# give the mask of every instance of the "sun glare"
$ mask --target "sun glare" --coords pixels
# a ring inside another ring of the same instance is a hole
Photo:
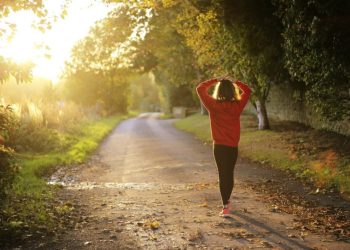
[[[57,82],[64,66],[64,62],[69,58],[71,49],[78,40],[83,38],[88,32],[91,26],[98,20],[106,16],[106,15],[111,8],[99,1],[95,0],[86,0],[82,1],[72,1],[67,9],[68,15],[64,18],[52,23],[52,28],[43,33],[32,26],[37,17],[31,11],[21,11],[12,14],[3,21],[0,25],[3,29],[10,23],[16,24],[16,33],[12,39],[2,39],[0,36],[0,55],[19,63],[28,61],[32,61],[36,65],[33,71],[34,76],[46,78],[54,82]],[[62,7],[60,1],[54,0],[46,0],[45,3],[51,16],[56,15],[60,12]]]
[[[0,45],[0,53],[4,56],[10,58],[16,62],[22,62],[32,60],[37,57],[37,52],[36,45],[38,42],[38,35],[39,31],[32,29],[31,24],[34,19],[34,15],[29,12],[22,11],[14,15],[10,16],[8,20],[5,20],[9,23],[16,23],[16,34],[13,38],[6,41],[1,41]]]

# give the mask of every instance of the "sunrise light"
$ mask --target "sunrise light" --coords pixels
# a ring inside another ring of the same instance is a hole
[[[11,14],[0,26],[4,28],[11,23],[16,24],[16,34],[10,39],[4,38],[0,40],[0,55],[11,59],[16,62],[21,62],[32,61],[36,65],[33,71],[34,76],[43,77],[57,83],[64,66],[64,62],[69,58],[71,49],[77,41],[87,35],[90,28],[96,21],[105,17],[110,9],[110,7],[98,0],[73,1],[68,5],[66,18],[62,19],[58,18],[55,22],[53,17],[58,16],[62,8],[62,3],[65,1],[46,0],[45,4],[52,18],[52,28],[43,32],[36,29],[33,25],[37,17],[31,11],[22,11]]]

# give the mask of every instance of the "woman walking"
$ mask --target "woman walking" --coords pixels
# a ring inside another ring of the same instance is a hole
[[[209,112],[211,128],[211,133],[213,141],[213,148],[215,161],[218,169],[219,175],[220,192],[222,198],[223,208],[220,214],[224,217],[229,217],[231,205],[230,198],[234,183],[234,168],[236,163],[238,152],[238,145],[240,137],[240,115],[248,101],[249,97],[251,93],[251,89],[245,84],[239,81],[234,82],[228,78],[224,77],[222,78],[215,78],[202,82],[197,87],[197,93],[203,104]],[[209,95],[208,90],[216,84],[213,96]],[[238,88],[243,92],[240,96]]]

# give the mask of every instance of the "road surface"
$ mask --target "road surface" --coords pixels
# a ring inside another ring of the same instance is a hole
[[[217,172],[212,155],[211,146],[204,144],[189,134],[177,130],[172,124],[173,120],[165,120],[157,119],[158,113],[147,113],[123,122],[107,137],[88,164],[74,167],[69,171],[55,177],[65,181],[66,186],[63,191],[67,200],[78,203],[84,216],[74,229],[59,237],[52,243],[42,243],[41,248],[60,249],[246,249],[250,248],[269,249],[350,249],[350,243],[334,240],[333,236],[301,227],[297,213],[288,213],[273,204],[265,201],[272,195],[260,191],[270,186],[303,192],[307,192],[308,187],[303,187],[297,180],[290,180],[290,176],[276,170],[240,159],[236,166],[236,182],[232,198],[233,202],[233,211],[230,218],[225,219],[218,216],[221,208]],[[317,200],[327,206],[335,200],[324,198]],[[348,207],[347,202],[337,201],[338,206]]]

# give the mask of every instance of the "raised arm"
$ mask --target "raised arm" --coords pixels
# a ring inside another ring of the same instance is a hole
[[[239,103],[240,112],[242,112],[242,111],[246,105],[248,101],[251,94],[251,90],[248,85],[245,84],[240,81],[237,80],[235,83],[242,91],[243,93],[241,95],[241,99]]]
[[[214,79],[207,80],[199,84],[196,89],[197,91],[197,93],[204,106],[209,110],[213,107],[215,103],[215,99],[211,96],[208,93],[209,88],[218,82],[218,79],[216,78],[212,78]]]

